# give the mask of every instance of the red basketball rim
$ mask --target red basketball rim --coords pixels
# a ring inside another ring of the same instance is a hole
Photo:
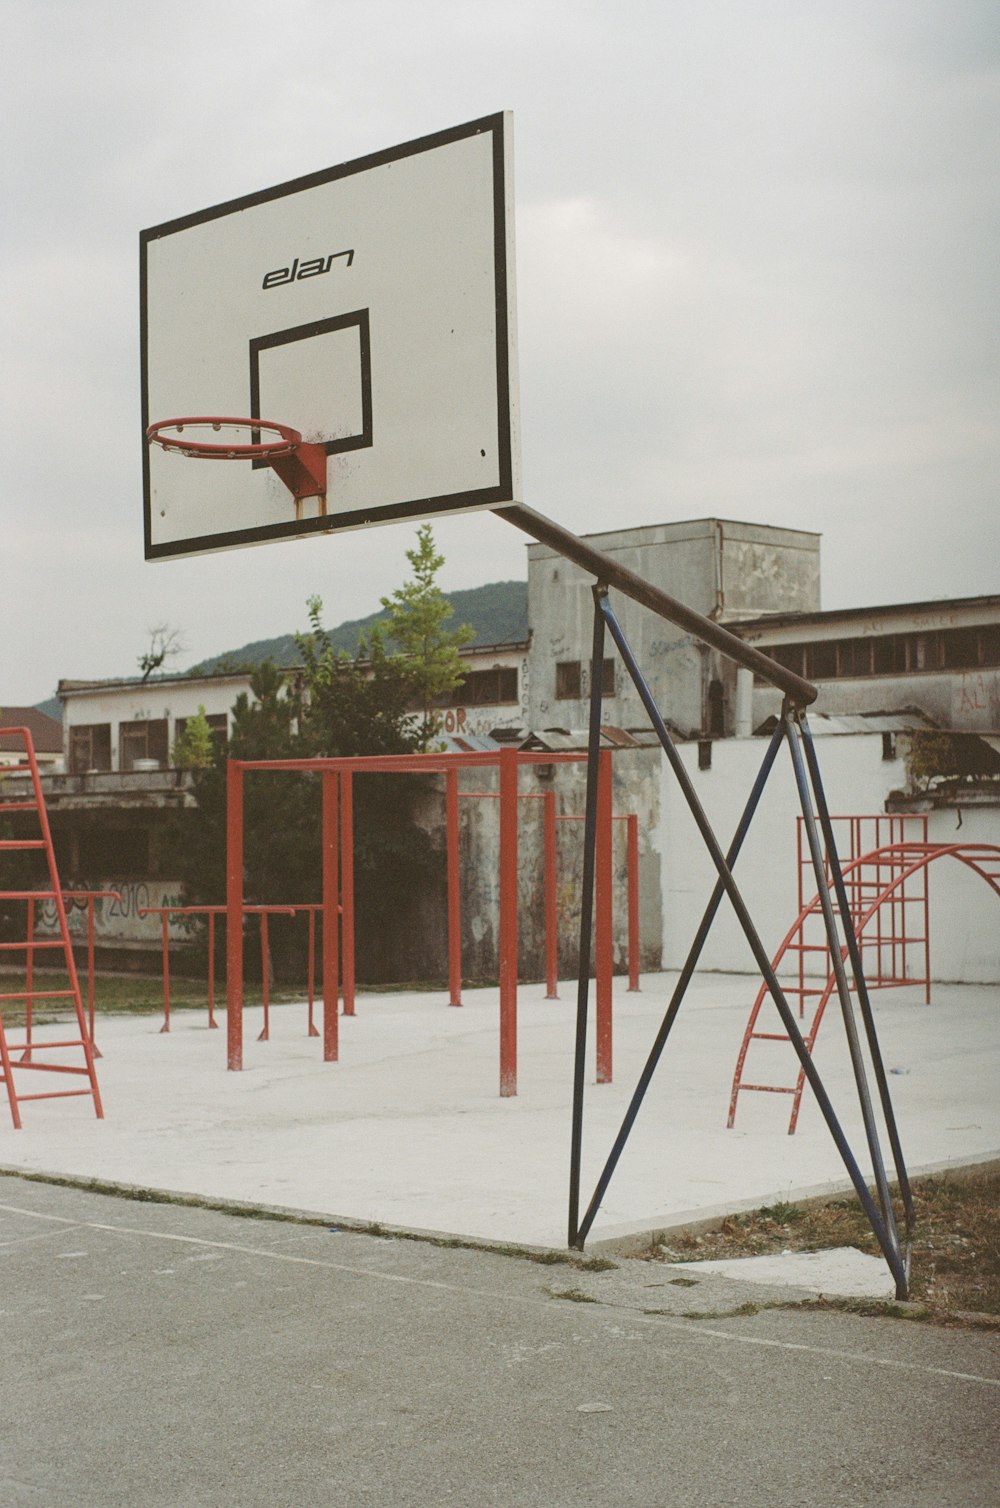
[[[302,442],[302,434],[290,426],[258,418],[214,416],[187,416],[158,421],[148,426],[146,432],[147,442],[159,444],[165,450],[176,451],[186,456],[207,459],[268,459],[295,454]],[[188,427],[211,427],[216,432],[224,426],[248,429],[258,435],[263,429],[277,436],[272,440],[257,440],[245,443],[216,443],[182,435],[165,435],[164,430],[184,431]]]

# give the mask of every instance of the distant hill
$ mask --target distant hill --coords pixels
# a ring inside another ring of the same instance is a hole
[[[58,721],[62,721],[62,704],[58,697],[52,697],[42,702],[35,705],[35,709]]]
[[[447,594],[454,611],[449,627],[467,624],[475,630],[475,636],[470,647],[525,640],[528,634],[527,585],[525,581],[507,581],[487,584],[476,588],[454,591]],[[202,661],[187,673],[194,675],[249,668],[268,660],[279,666],[296,664],[300,658],[293,632],[275,638],[251,642]],[[356,651],[360,637],[386,615],[381,610],[359,620],[349,620],[330,630],[330,638],[335,647],[353,655]]]

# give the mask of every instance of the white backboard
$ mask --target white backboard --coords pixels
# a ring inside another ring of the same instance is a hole
[[[511,116],[497,114],[154,227],[141,234],[142,427],[146,559],[159,558],[473,508],[494,507],[521,500],[515,325]],[[195,414],[254,417],[289,425],[327,451],[327,515],[296,518],[292,495],[271,468],[261,462],[190,459],[145,443],[150,422]]]

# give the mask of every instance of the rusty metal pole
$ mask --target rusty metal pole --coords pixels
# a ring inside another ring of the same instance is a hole
[[[227,957],[226,987],[227,991],[227,1040],[228,1070],[242,1071],[243,939],[244,865],[243,800],[243,768],[235,761],[229,761],[227,784],[227,880],[226,903],[227,935],[226,939]]]
[[[208,997],[207,1001],[208,1011],[208,1023],[209,1029],[218,1029],[214,1016],[215,974],[215,911],[208,910]]]
[[[353,777],[350,770],[341,771],[341,797],[340,820],[341,848],[341,936],[343,1003],[343,1015],[355,1016],[355,914],[354,873],[353,792]]]
[[[558,945],[556,813],[555,791],[545,791],[543,801],[544,837],[545,946],[546,950],[546,999],[558,999]]]
[[[315,952],[315,909],[310,907],[308,914],[308,932],[307,965],[308,989],[307,1034],[310,1038],[319,1036],[319,1032],[315,1025],[314,1018],[314,998]]]
[[[628,992],[638,992],[640,988],[639,980],[640,970],[639,886],[638,880],[639,860],[638,835],[638,816],[632,812],[626,818],[627,850],[628,941],[629,977]]]
[[[596,1064],[596,1083],[610,1083],[612,1079],[612,1033],[613,916],[612,909],[613,871],[613,783],[611,750],[605,750],[600,753],[598,781],[597,814],[595,936]]]
[[[448,957],[449,975],[449,1006],[461,1007],[461,908],[459,852],[459,794],[457,769],[448,769],[445,774],[447,898]]]
[[[164,1022],[161,1028],[161,1034],[170,1033],[170,976],[169,953],[169,912],[164,908],[161,912],[161,934]]]
[[[322,839],[323,907],[322,946],[323,950],[322,975],[323,1005],[323,1061],[337,1061],[339,1047],[338,996],[339,970],[338,947],[338,778],[336,772],[323,773]]]
[[[500,1096],[509,1097],[517,1094],[517,958],[518,936],[517,900],[518,816],[518,758],[516,749],[500,750],[499,761],[500,812],[499,975],[500,1007]]]
[[[260,913],[260,938],[262,969],[263,1028],[258,1037],[257,1041],[269,1041],[269,932],[267,911],[263,908]]]

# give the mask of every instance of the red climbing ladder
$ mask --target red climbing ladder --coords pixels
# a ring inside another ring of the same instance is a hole
[[[98,1118],[104,1117],[94,1064],[94,1050],[88,1032],[37,763],[30,732],[25,728],[2,728],[0,740],[19,738],[24,746],[17,764],[2,766],[3,777],[14,777],[24,784],[23,798],[1,803],[0,815],[34,812],[39,837],[0,837],[0,854],[14,852],[44,854],[47,871],[47,889],[0,889],[0,900],[25,903],[24,941],[0,941],[0,959],[24,958],[24,987],[16,990],[0,989],[0,1081],[6,1088],[14,1128],[21,1128],[20,1104],[32,1100],[90,1095]],[[34,1034],[33,1009],[36,1002],[72,1001],[77,1034],[56,1040],[37,1039]],[[25,1072],[86,1077],[86,1088],[47,1088],[31,1093],[19,1092],[14,1076]],[[35,963],[38,952],[60,961],[48,966],[66,974],[65,988],[35,989]],[[58,940],[38,940],[34,938],[35,905],[49,903],[55,908],[59,931]],[[8,1041],[3,1009],[13,1002],[23,1002],[25,1017],[25,1037],[21,1042]],[[82,1053],[83,1064],[50,1058],[49,1054],[75,1049]]]
[[[1000,846],[985,844],[945,844],[928,842],[924,816],[890,819],[910,826],[881,828],[882,817],[833,817],[831,823],[850,824],[849,857],[841,867],[868,989],[908,985],[922,986],[929,1004],[930,987],[928,867],[939,858],[952,857],[981,877],[1000,898]],[[798,995],[800,1019],[805,1017],[808,1002],[812,1020],[801,1036],[811,1054],[826,1007],[835,991],[836,978],[825,933],[817,930],[822,918],[819,894],[805,902],[804,863],[799,839],[800,911],[771,961],[777,975],[789,954],[798,977],[783,981],[783,991],[790,1000]],[[790,1039],[784,1031],[758,1029],[758,1018],[770,995],[766,981],[760,986],[748,1020],[734,1073],[727,1125],[732,1128],[741,1091],[793,1095],[789,1134],[795,1133],[806,1076],[800,1066],[795,1083],[749,1082],[744,1076],[748,1052],[754,1042],[788,1044]],[[820,965],[827,975],[808,976],[803,957],[808,953],[821,954]],[[868,852],[858,852],[868,834],[882,845]],[[794,1068],[792,1057],[782,1052],[779,1061]],[[842,943],[840,956],[847,962],[848,948]]]

